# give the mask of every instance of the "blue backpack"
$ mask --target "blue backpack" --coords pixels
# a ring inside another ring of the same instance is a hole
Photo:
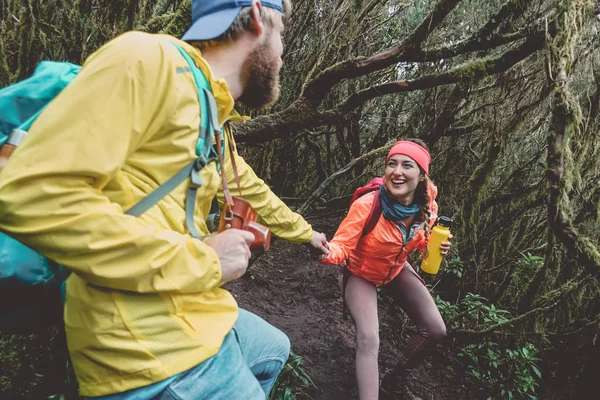
[[[4,233],[0,232],[0,330],[5,332],[28,333],[61,318],[64,301],[65,281],[69,274],[68,270],[43,256]],[[5,143],[17,145],[21,131],[26,132],[48,104],[72,81],[80,70],[80,66],[65,62],[44,61],[39,63],[33,75],[29,78],[0,90],[0,150]],[[213,146],[212,135],[223,130],[218,124],[215,101],[206,78],[188,54],[178,44],[173,43],[186,60],[193,75],[198,90],[201,118],[200,133],[196,148],[198,157],[163,184],[131,208],[125,213],[134,216],[139,216],[155,204],[185,180],[189,178],[191,182],[187,193],[186,206],[186,225],[192,237],[200,238],[199,234],[193,223],[194,209],[197,189],[201,184],[198,172],[207,164],[213,161],[218,162],[217,151]]]

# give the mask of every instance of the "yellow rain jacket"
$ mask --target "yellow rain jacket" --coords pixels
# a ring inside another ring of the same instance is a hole
[[[230,293],[221,288],[221,268],[217,256],[209,246],[186,233],[184,205],[188,181],[181,185],[140,217],[125,216],[124,211],[148,194],[194,159],[200,119],[197,89],[187,63],[172,43],[176,38],[131,31],[113,40],[91,55],[76,78],[47,108],[37,120],[0,175],[0,228],[24,243],[73,271],[67,282],[67,297],[64,315],[69,349],[83,396],[99,396],[121,392],[155,383],[195,366],[215,354],[237,319],[237,304]],[[276,197],[236,153],[237,166],[241,179],[242,197],[249,201],[275,235],[297,243],[309,242],[312,237],[312,227]],[[220,175],[212,162],[201,171],[202,186],[198,189],[195,222],[201,235],[208,235],[206,220],[213,197],[220,191]],[[233,112],[234,101],[224,81],[215,79],[199,51],[181,41],[177,41],[196,61],[210,82],[217,102],[220,123],[236,118]],[[226,151],[225,167],[232,191],[235,186],[229,155]],[[228,130],[226,140],[234,140]]]

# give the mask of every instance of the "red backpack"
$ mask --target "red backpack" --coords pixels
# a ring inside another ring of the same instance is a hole
[[[384,183],[383,177],[376,177],[370,181],[367,185],[360,187],[355,191],[351,200],[350,204],[354,203],[357,199],[368,193],[375,191],[375,192],[371,209],[363,230],[362,236],[366,235],[372,231],[376,225],[381,215],[382,209],[381,210],[380,194],[379,189]]]

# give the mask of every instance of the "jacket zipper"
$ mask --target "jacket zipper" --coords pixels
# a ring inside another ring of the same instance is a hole
[[[406,246],[403,241],[403,244],[400,251],[397,255],[394,261],[394,263],[390,268],[387,277],[383,280],[382,285],[387,283],[384,281],[388,280],[391,274],[392,270],[396,267],[398,258],[402,253],[404,249]],[[386,282],[389,283],[389,282],[390,281]]]
[[[388,280],[391,274],[393,269],[397,266],[397,262],[398,258],[402,253],[404,250],[406,246],[412,239],[405,243],[404,236],[401,231],[401,233],[403,242],[401,249],[397,255],[394,261],[394,263],[390,268],[387,277],[382,281],[382,285],[386,284],[385,280]],[[410,228],[405,226],[407,230],[407,237],[409,236],[410,232]],[[411,224],[411,228],[412,227],[413,224]],[[389,283],[389,282],[390,281],[386,282]]]
[[[400,229],[400,230],[402,238],[402,244],[401,249],[395,258],[393,265],[389,269],[387,277],[383,280],[382,285],[386,283],[384,282],[389,279],[393,269],[396,267],[398,258],[402,253],[406,245],[405,241],[404,236],[400,227],[397,228]],[[407,229],[407,238],[408,236],[408,227]],[[389,282],[390,281],[386,282],[389,283]]]

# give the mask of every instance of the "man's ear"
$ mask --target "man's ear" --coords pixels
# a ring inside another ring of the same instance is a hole
[[[251,9],[252,21],[250,26],[250,30],[258,36],[260,36],[264,29],[264,24],[261,18],[261,11],[263,6],[259,0],[253,0],[252,2]]]

